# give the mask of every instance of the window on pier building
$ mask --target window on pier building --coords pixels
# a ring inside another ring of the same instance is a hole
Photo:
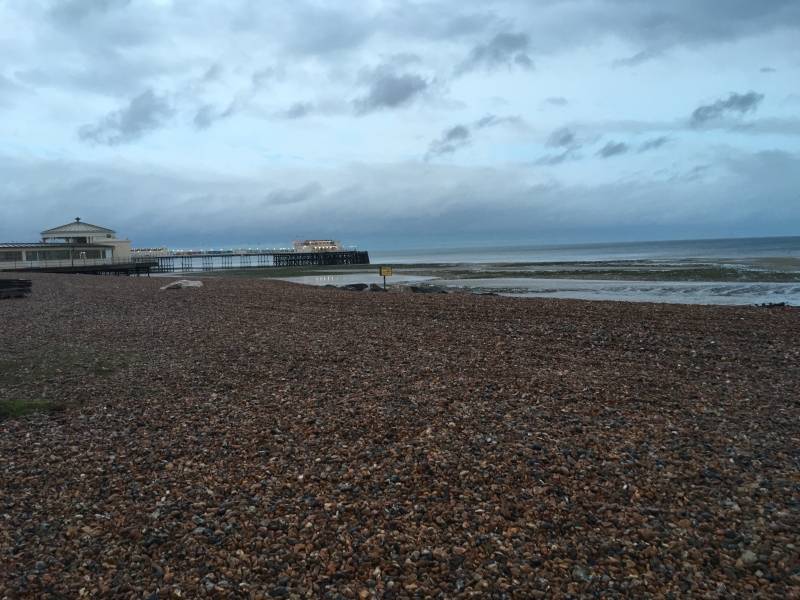
[[[97,249],[86,249],[84,250],[75,250],[73,254],[73,258],[86,259],[99,259],[103,258],[101,250]]]
[[[44,250],[36,251],[28,250],[26,253],[27,260],[32,261],[43,261],[66,260],[70,259],[70,250]]]

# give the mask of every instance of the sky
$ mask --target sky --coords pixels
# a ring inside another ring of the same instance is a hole
[[[505,0],[317,2],[236,0],[0,0],[0,241],[35,241],[40,231],[80,218],[132,238],[134,247],[282,246],[300,238],[332,238],[363,249],[800,235],[800,2],[793,0]]]

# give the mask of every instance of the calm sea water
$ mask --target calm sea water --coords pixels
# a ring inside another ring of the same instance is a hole
[[[753,238],[616,243],[487,247],[401,250],[391,251],[370,251],[371,262],[375,264],[450,263],[530,263],[586,261],[657,260],[697,258],[718,259],[728,258],[737,259],[765,257],[785,257],[800,258],[800,237]]]

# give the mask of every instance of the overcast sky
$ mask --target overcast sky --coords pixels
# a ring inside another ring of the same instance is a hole
[[[384,247],[800,235],[800,3],[796,0],[603,0],[289,2],[245,0],[0,0],[0,241],[35,241],[39,231],[79,218],[133,238],[134,245],[286,244],[299,237],[333,237],[348,245]]]

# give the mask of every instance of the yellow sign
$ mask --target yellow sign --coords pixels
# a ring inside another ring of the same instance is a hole
[[[385,277],[388,276],[392,276],[392,267],[380,267],[380,275]]]

